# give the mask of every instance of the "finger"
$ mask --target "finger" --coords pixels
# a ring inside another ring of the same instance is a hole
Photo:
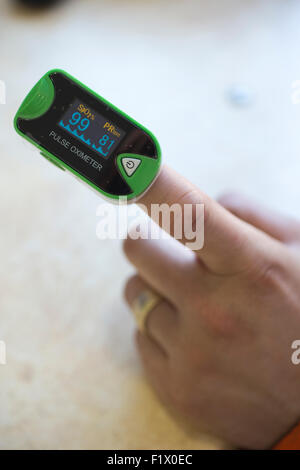
[[[149,337],[138,332],[136,333],[136,342],[146,374],[158,396],[163,402],[168,403],[167,393],[169,380],[169,366],[167,358],[163,355],[155,342]]]
[[[182,295],[182,291],[188,292],[191,285],[194,271],[200,267],[197,259],[193,253],[175,240],[171,238],[167,239],[156,239],[146,238],[133,239],[129,236],[124,242],[124,251],[128,259],[137,269],[140,274],[151,287],[168,300],[173,303],[178,304]]]
[[[229,193],[222,196],[217,200],[221,203],[220,204],[239,218],[263,231],[269,235],[283,242],[287,243],[300,238],[300,223],[291,217],[284,216],[266,208],[260,204],[253,201],[241,194],[235,193]]]
[[[194,209],[192,220],[192,227],[199,226],[199,219],[195,211],[196,204],[204,204],[204,227],[205,239],[204,246],[196,251],[197,254],[212,271],[219,273],[230,273],[245,269],[266,252],[261,233],[241,221],[215,201],[210,198],[200,190],[168,167],[164,166],[157,180],[140,201],[143,209],[153,218],[153,205],[166,203],[169,207],[177,203],[181,209],[181,219],[175,218],[171,221],[169,232],[173,234],[179,221],[184,226],[184,205],[192,205]],[[184,233],[179,241],[185,244],[190,242]],[[155,220],[158,224],[163,225],[163,220]]]
[[[173,348],[177,341],[178,325],[178,318],[177,313],[172,305],[164,299],[162,298],[161,302],[157,305],[154,308],[148,315],[145,324],[145,331],[167,354]],[[128,280],[125,287],[125,298],[129,305],[132,306],[137,298],[142,292],[151,290],[151,287],[137,275],[135,275]]]

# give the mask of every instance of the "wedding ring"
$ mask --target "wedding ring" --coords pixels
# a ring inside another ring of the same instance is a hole
[[[160,296],[149,290],[146,290],[141,292],[134,301],[132,305],[132,310],[137,322],[138,327],[141,332],[145,332],[146,322],[147,318],[151,312],[162,300]]]

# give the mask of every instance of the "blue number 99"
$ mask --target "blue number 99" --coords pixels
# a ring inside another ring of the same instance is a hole
[[[88,128],[90,123],[89,119],[85,118],[83,118],[79,126],[78,127],[79,130],[83,132],[84,131]]]
[[[77,112],[73,114],[71,119],[69,121],[71,125],[77,125],[79,122],[81,118],[81,114],[78,112]]]

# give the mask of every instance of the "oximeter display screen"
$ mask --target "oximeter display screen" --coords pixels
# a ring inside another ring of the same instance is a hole
[[[109,158],[125,135],[125,132],[119,128],[113,123],[86,105],[81,101],[77,99],[69,107],[58,123],[60,127],[61,127],[82,142],[99,154],[102,158]]]

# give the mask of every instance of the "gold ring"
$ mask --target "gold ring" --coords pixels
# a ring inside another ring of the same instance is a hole
[[[138,327],[141,332],[144,332],[147,318],[150,313],[162,300],[162,298],[153,292],[149,290],[145,290],[140,293],[134,301],[132,305],[132,310],[137,322]]]

